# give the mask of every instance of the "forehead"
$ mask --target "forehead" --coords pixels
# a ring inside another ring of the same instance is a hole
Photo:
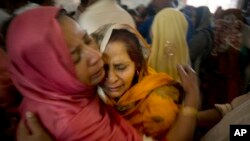
[[[81,41],[85,33],[85,31],[81,29],[81,28],[74,20],[67,16],[63,16],[59,18],[59,23],[61,28],[66,42],[69,48],[70,47],[75,45],[73,44],[76,44],[80,39]]]
[[[126,46],[124,42],[120,41],[112,41],[114,42],[109,42],[106,47],[104,51],[105,54],[111,54],[115,55],[119,53],[120,55],[120,53],[125,54],[127,54]]]
[[[105,49],[103,54],[104,58],[114,60],[131,60],[127,51],[125,43],[124,43],[120,41],[114,41],[109,43],[108,43]]]
[[[69,34],[79,34],[79,32],[83,32],[82,28],[79,26],[79,24],[69,17],[67,16],[65,16],[64,15],[59,18],[59,23],[63,31],[63,32],[67,32]]]

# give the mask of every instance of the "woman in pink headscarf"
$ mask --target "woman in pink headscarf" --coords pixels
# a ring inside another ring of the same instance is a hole
[[[78,26],[78,24],[70,18],[64,15],[60,15],[59,9],[54,7],[41,7],[23,13],[15,18],[10,25],[7,35],[7,42],[8,53],[10,60],[10,69],[13,82],[23,96],[23,100],[19,108],[22,116],[24,119],[24,114],[28,111],[38,114],[45,127],[57,141],[79,141],[110,140],[112,141],[123,140],[139,141],[143,139],[132,127],[115,112],[110,108],[101,103],[97,98],[94,85],[100,82],[104,76],[103,63],[101,59],[100,53],[96,50],[97,46],[90,36]]]
[[[113,108],[106,105],[99,100],[96,94],[96,85],[103,79],[104,75],[103,62],[97,48],[96,42],[83,30],[79,26],[74,20],[64,15],[60,14],[59,9],[54,7],[39,7],[17,16],[10,25],[7,35],[7,46],[9,58],[9,65],[12,79],[15,85],[24,97],[19,108],[23,119],[31,116],[26,114],[29,111],[37,113],[45,127],[52,135],[56,141],[120,141],[124,140],[129,141],[141,141],[142,137],[135,130],[132,126],[116,113]],[[197,84],[197,79],[192,69],[185,67],[179,67],[180,75],[182,79],[184,89],[191,93],[199,94]],[[184,125],[180,124],[184,122],[188,125],[192,125],[188,130],[193,131],[196,124],[195,118],[197,110],[191,107],[187,107],[181,114],[184,114],[173,131],[177,130]],[[187,131],[179,131],[184,136],[179,136],[175,134],[176,132],[169,133],[168,138],[177,141],[187,141],[186,137],[191,137]],[[195,104],[190,106],[198,107],[199,98],[191,98],[183,104],[189,105],[194,102]],[[30,124],[29,119],[25,122],[30,128],[31,132],[26,131],[26,134],[34,133]]]

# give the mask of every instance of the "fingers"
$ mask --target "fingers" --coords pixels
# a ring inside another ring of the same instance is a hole
[[[35,114],[31,112],[27,112],[25,122],[24,120],[20,121],[17,131],[17,141],[53,141],[53,139],[49,134],[49,133],[44,130],[38,118]]]
[[[199,81],[198,83],[198,78],[195,71],[189,66],[187,66],[177,65],[177,68],[179,73],[181,84],[186,92],[193,91],[198,89]]]
[[[24,121],[23,120],[21,121],[20,122],[17,129],[17,141],[26,141],[24,140],[30,136],[28,128],[26,126]]]
[[[179,71],[184,72],[182,71],[186,72],[183,74],[196,74],[196,72],[190,67],[192,66],[186,65],[187,66],[181,65],[177,65],[178,72]]]
[[[189,64],[188,66],[184,66],[185,69],[187,73],[192,74],[190,73],[195,74],[196,74],[196,73]]]
[[[182,65],[177,65],[177,69],[180,75],[185,75],[186,73],[186,72],[183,67]]]
[[[177,65],[177,69],[180,77],[181,82],[185,81],[184,80],[184,77],[187,75],[185,70],[184,70],[183,66],[179,65]]]
[[[27,112],[26,115],[26,119],[27,125],[29,128],[32,134],[37,133],[35,134],[43,132],[43,129],[39,120],[35,115],[35,114],[31,112]]]
[[[188,77],[190,77],[196,79],[197,74],[196,73],[191,67],[192,66],[189,66],[177,65],[177,69],[180,76],[181,81],[183,82],[184,79]]]
[[[177,68],[180,76],[181,84],[185,92],[185,97],[184,102],[186,106],[189,106],[193,107],[198,108],[200,104],[200,98],[199,87],[198,78],[195,71],[189,66],[186,66],[178,65]]]

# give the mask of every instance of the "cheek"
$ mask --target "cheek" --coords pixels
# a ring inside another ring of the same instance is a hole
[[[135,74],[135,70],[133,69],[131,69],[127,71],[122,74],[122,77],[124,81],[126,89],[127,87],[128,89],[131,85]]]
[[[95,42],[93,42],[90,46],[91,48],[99,52],[99,48],[97,43]]]
[[[83,63],[80,63],[75,66],[76,74],[76,75],[78,79],[79,80],[84,84],[89,84],[90,82],[88,76],[88,70]]]

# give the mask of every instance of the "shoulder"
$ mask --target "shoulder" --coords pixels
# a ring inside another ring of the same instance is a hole
[[[177,102],[178,100],[179,102],[180,94],[181,94],[180,90],[173,86],[169,85],[165,85],[160,87],[159,87],[155,89],[151,92],[151,94],[159,96],[163,98],[171,98],[172,100]]]

